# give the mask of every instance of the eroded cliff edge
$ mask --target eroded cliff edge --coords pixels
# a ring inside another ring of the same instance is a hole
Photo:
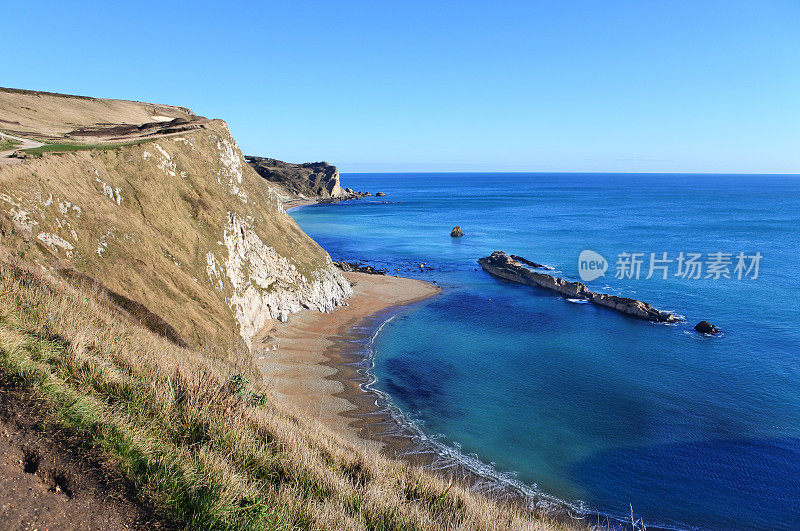
[[[191,130],[159,136],[133,144],[46,155],[17,164],[0,166],[0,250],[10,256],[36,263],[53,272],[74,270],[95,279],[114,293],[140,303],[168,322],[189,345],[244,343],[249,346],[255,333],[270,319],[284,320],[304,307],[326,312],[344,303],[353,290],[325,251],[306,235],[284,211],[275,190],[248,165],[224,122],[210,119]],[[62,110],[74,102],[80,112],[92,114],[100,129],[120,122],[104,100],[76,99],[39,93],[25,105],[42,101],[42,107],[55,106]],[[11,115],[21,122],[18,95],[6,98],[0,91],[0,118]],[[141,115],[152,113],[152,104],[142,104]],[[126,109],[135,108],[138,102],[126,102]]]

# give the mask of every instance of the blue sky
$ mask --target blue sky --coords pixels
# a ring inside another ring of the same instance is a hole
[[[800,1],[641,1],[373,2],[7,2],[4,6],[0,86],[187,105],[199,114],[226,119],[244,152],[295,161],[328,160],[346,171],[601,171],[800,172]]]

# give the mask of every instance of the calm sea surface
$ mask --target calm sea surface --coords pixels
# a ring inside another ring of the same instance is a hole
[[[545,493],[615,517],[630,514],[630,505],[647,524],[707,528],[800,528],[800,301],[797,263],[800,259],[800,176],[553,174],[344,174],[341,182],[353,189],[387,193],[387,197],[300,208],[291,212],[302,228],[336,259],[357,260],[442,284],[444,293],[387,322],[374,340],[376,387],[387,393],[398,408],[430,435]],[[687,322],[671,326],[643,322],[590,304],[579,304],[535,288],[502,282],[481,271],[475,260],[498,249],[555,267],[558,275],[578,280],[578,254],[587,248],[603,255],[610,265],[606,275],[588,283],[591,290],[631,296],[686,316]],[[676,261],[680,253],[701,253],[701,279],[679,277],[677,261],[665,263],[648,279],[651,255]],[[640,278],[616,278],[620,253],[643,253]],[[721,337],[702,337],[692,331],[693,324],[707,319],[725,331]],[[736,270],[738,253],[744,253],[746,268],[760,252],[759,273]],[[464,238],[448,236],[454,225],[462,226]],[[421,261],[434,269],[420,272]]]

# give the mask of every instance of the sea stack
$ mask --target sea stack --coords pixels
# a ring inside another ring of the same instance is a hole
[[[694,328],[697,332],[704,334],[712,335],[720,333],[720,330],[714,325],[709,322],[704,320],[696,324]]]
[[[450,234],[451,237],[459,237],[463,236],[463,233],[460,227],[461,226],[455,226],[452,230]]]

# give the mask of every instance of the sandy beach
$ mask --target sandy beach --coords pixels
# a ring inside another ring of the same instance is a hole
[[[376,313],[426,299],[440,293],[440,288],[429,283],[415,279],[353,272],[344,274],[353,287],[354,293],[346,306],[329,313],[306,310],[294,315],[285,323],[277,322],[263,329],[253,343],[259,347],[256,353],[256,364],[264,376],[265,385],[284,404],[308,416],[316,418],[345,437],[362,445],[383,446],[378,442],[360,437],[360,427],[349,413],[364,406],[363,398],[369,398],[350,380],[354,369],[347,367],[350,359],[337,355],[350,329]],[[362,400],[353,400],[353,393],[364,395]]]
[[[296,198],[294,199],[290,199],[282,202],[282,206],[286,212],[292,209],[300,207],[315,204],[319,202],[314,199],[306,199]]]

